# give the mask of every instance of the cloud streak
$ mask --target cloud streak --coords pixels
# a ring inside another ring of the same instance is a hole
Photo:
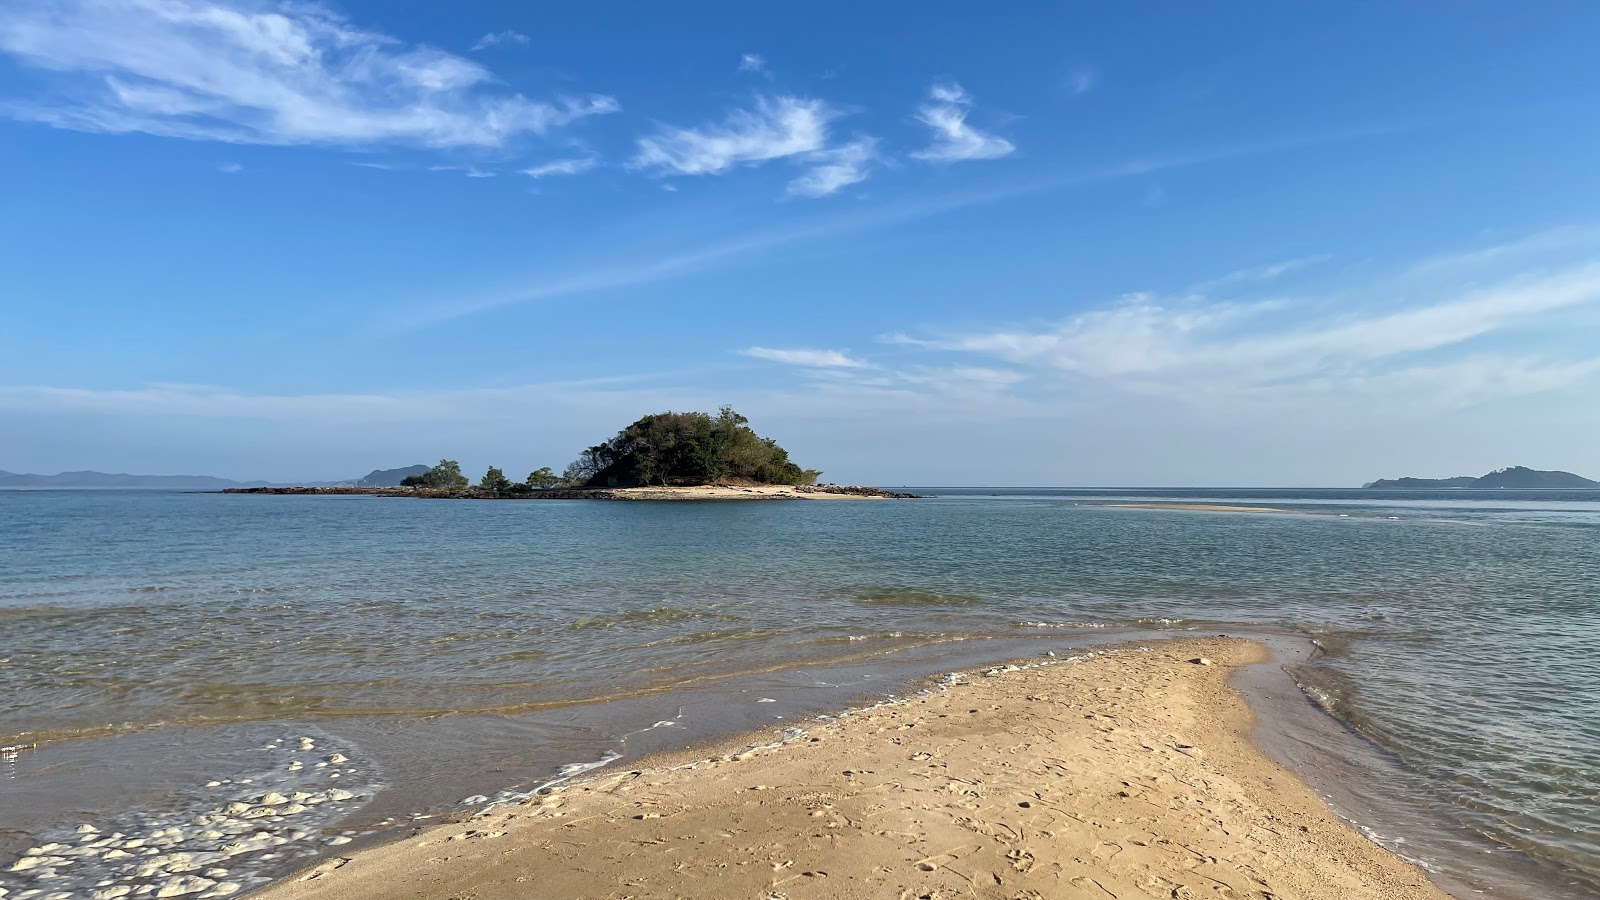
[[[617,112],[617,100],[601,95],[534,100],[498,89],[487,69],[467,59],[427,46],[409,46],[391,36],[357,27],[326,8],[310,3],[249,4],[224,0],[17,0],[0,7],[0,51],[31,67],[53,74],[57,95],[0,108],[8,116],[66,129],[108,133],[139,132],[168,137],[252,144],[363,147],[390,144],[432,148],[499,148],[524,135],[542,135],[585,117]]]
[[[478,51],[502,45],[526,45],[530,43],[530,39],[527,35],[514,31],[507,30],[498,32],[488,33],[484,35],[472,45],[471,50]]]
[[[838,114],[820,100],[781,96],[776,98],[760,98],[752,110],[735,110],[720,124],[691,128],[664,127],[657,134],[640,140],[631,166],[663,175],[697,175],[720,174],[738,166],[757,165],[771,161],[814,153],[826,147],[828,125]]]
[[[869,168],[877,157],[875,138],[863,138],[838,147],[815,152],[803,158],[813,166],[806,173],[790,182],[786,189],[792,195],[815,198],[833,194],[846,187],[864,181],[868,176]]]
[[[919,109],[917,119],[934,131],[934,142],[926,148],[911,154],[914,158],[940,163],[970,160],[984,160],[1001,158],[1014,152],[1015,146],[1008,140],[979,130],[965,122],[974,102],[960,85],[953,83],[935,84],[930,91],[930,100]]]
[[[554,176],[570,176],[580,174],[592,170],[599,165],[598,160],[592,157],[584,157],[555,160],[540,164],[521,170],[521,174],[537,179]]]
[[[853,357],[842,351],[810,349],[779,349],[756,346],[741,350],[742,354],[749,357],[792,365],[817,368],[838,368],[859,369],[870,368],[869,364]]]
[[[1117,180],[1235,160],[1287,153],[1309,148],[1400,133],[1409,128],[1373,127],[1297,135],[1252,143],[1221,146],[1142,159],[1043,178],[1019,181],[997,188],[917,198],[844,215],[827,216],[785,228],[761,231],[691,249],[664,253],[632,251],[633,261],[627,261],[628,251],[619,251],[625,261],[618,263],[614,256],[599,264],[541,280],[521,289],[469,300],[454,299],[395,316],[396,327],[409,329],[516,305],[654,283],[680,277],[722,263],[797,244],[852,235],[1040,193],[1071,190]]]
[[[928,339],[895,334],[884,337],[886,343],[991,358],[1051,375],[1081,389],[1093,384],[1120,391],[1195,399],[1235,395],[1270,397],[1367,393],[1386,390],[1428,393],[1460,403],[1471,397],[1556,389],[1600,370],[1600,356],[1593,351],[1572,356],[1555,350],[1565,313],[1600,305],[1600,265],[1583,263],[1549,273],[1510,276],[1488,286],[1451,291],[1429,302],[1409,302],[1377,285],[1362,291],[1369,298],[1356,308],[1326,299],[1245,304],[1210,300],[1200,295],[1172,299],[1132,293],[1112,305],[1080,312],[1051,325],[1029,328],[1002,328]],[[1481,341],[1513,333],[1546,335],[1545,350],[1522,354],[1486,349]]]

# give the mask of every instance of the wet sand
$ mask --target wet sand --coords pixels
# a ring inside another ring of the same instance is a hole
[[[1063,898],[1444,898],[1421,871],[1367,840],[1336,817],[1298,778],[1264,756],[1249,740],[1252,712],[1226,682],[1231,670],[1267,658],[1259,645],[1239,639],[1169,641],[974,673],[946,690],[828,720],[805,722],[803,732],[765,732],[719,748],[665,754],[521,804],[495,807],[465,822],[428,828],[393,843],[330,860],[263,893],[274,900],[384,898],[656,897]]]

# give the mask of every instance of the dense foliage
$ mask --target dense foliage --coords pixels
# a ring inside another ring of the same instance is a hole
[[[529,488],[544,489],[556,487],[563,484],[562,476],[557,475],[550,467],[542,467],[529,474],[526,483]]]
[[[453,460],[441,459],[439,463],[421,475],[409,476],[401,481],[401,486],[414,487],[423,487],[454,490],[465,489],[469,484],[469,479],[461,473],[460,463]]]
[[[821,471],[803,469],[788,459],[788,453],[773,440],[761,437],[748,427],[748,419],[725,405],[716,416],[699,412],[665,412],[642,417],[607,441],[587,449],[564,471],[567,484],[598,486],[621,485],[679,485],[734,481],[770,484],[813,484]]]
[[[656,485],[690,485],[726,482],[797,485],[814,483],[821,472],[798,467],[774,440],[761,437],[748,427],[748,419],[725,405],[716,416],[699,412],[654,414],[639,419],[607,441],[587,449],[560,476],[547,466],[531,472],[524,483],[512,483],[499,467],[489,467],[475,490],[495,494],[516,494],[561,487]],[[401,486],[456,491],[468,490],[470,483],[457,461],[444,459],[424,473],[403,478]]]

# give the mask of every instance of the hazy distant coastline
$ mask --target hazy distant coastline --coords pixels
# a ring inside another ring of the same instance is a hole
[[[1423,490],[1446,489],[1491,490],[1581,490],[1600,489],[1600,483],[1565,471],[1542,471],[1520,466],[1515,466],[1493,471],[1481,477],[1461,476],[1436,479],[1409,477],[1382,479],[1364,484],[1363,488],[1376,489]]]
[[[332,487],[339,486],[372,487],[398,486],[404,478],[425,472],[430,468],[424,464],[395,469],[375,470],[360,478],[314,482],[272,482],[264,480],[242,481],[207,475],[138,475],[123,473],[109,473],[87,470],[64,472],[48,475],[0,471],[0,488],[157,488],[199,490],[219,490],[231,488],[270,487]]]

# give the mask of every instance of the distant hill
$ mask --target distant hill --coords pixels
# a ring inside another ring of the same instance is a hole
[[[23,474],[0,471],[0,488],[160,488],[186,490],[220,490],[228,488],[282,486],[265,480],[242,481],[203,475],[145,475],[115,474],[92,471],[63,472],[55,475]],[[417,465],[398,469],[376,470],[361,478],[340,481],[294,482],[293,485],[314,486],[351,485],[365,487],[391,487],[400,485],[401,479],[428,471],[429,466]]]
[[[230,487],[264,486],[269,483],[262,481],[243,482],[210,476],[182,475],[144,475],[114,474],[91,471],[75,471],[51,475],[0,473],[0,488],[45,487],[164,488],[203,490],[218,490]]]
[[[414,465],[408,467],[386,470],[375,470],[362,478],[352,482],[355,486],[366,487],[391,487],[400,486],[402,480],[407,477],[421,475],[429,471],[430,467],[426,465]]]
[[[1406,477],[1394,479],[1382,479],[1363,485],[1364,488],[1399,489],[1413,489],[1422,490],[1433,489],[1470,488],[1479,478],[1472,476],[1459,476],[1449,478],[1437,479]]]
[[[1497,470],[1480,477],[1461,476],[1439,479],[1404,477],[1396,479],[1381,479],[1364,485],[1363,488],[1386,489],[1459,489],[1488,490],[1498,489],[1519,490],[1573,490],[1600,489],[1600,483],[1565,471],[1543,471],[1517,466]]]

